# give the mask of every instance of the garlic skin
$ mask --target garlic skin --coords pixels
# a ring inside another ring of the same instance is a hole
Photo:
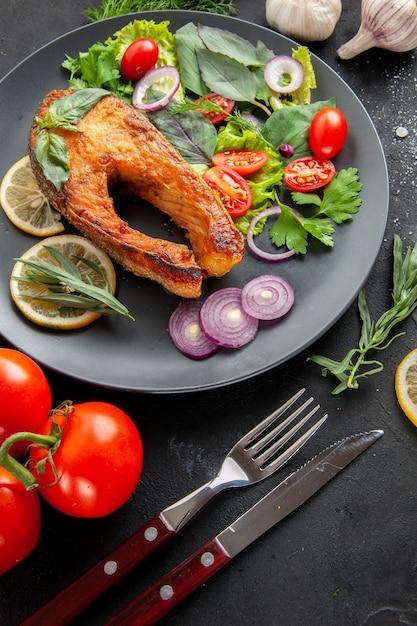
[[[340,47],[337,51],[338,56],[344,60],[350,59],[370,48],[376,47],[395,52],[403,52],[410,51],[417,47],[417,0],[362,0],[361,11],[361,25],[356,35],[349,41]]]
[[[306,42],[321,41],[327,39],[333,32],[336,24],[340,17],[342,9],[341,0],[266,0],[266,19],[269,26],[288,37]]]

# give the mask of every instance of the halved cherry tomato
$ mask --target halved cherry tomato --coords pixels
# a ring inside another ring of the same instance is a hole
[[[249,187],[245,179],[238,173],[232,169],[225,166],[218,166],[216,165],[208,170],[203,174],[203,178],[208,185],[218,194],[223,205],[232,217],[238,217],[244,214],[250,207],[252,203],[252,195]]]
[[[234,100],[226,98],[218,94],[214,93],[211,93],[203,96],[195,102],[199,103],[202,100],[208,100],[214,103],[223,109],[224,109],[225,113],[217,112],[215,111],[201,110],[201,113],[214,125],[221,123],[233,110],[235,104]]]
[[[284,179],[286,184],[291,190],[305,192],[314,191],[328,184],[332,179],[335,173],[335,167],[331,161],[318,157],[313,156],[296,159],[287,165],[284,172]]]
[[[262,168],[268,160],[268,153],[259,150],[243,149],[236,149],[217,153],[213,155],[212,160],[215,165],[226,166],[231,168],[243,176],[249,175]]]
[[[120,64],[120,73],[124,79],[129,80],[136,81],[156,65],[159,54],[159,49],[156,42],[149,38],[140,38],[131,43],[125,51]]]
[[[139,480],[142,468],[143,456],[141,438],[133,422],[126,413],[114,405],[104,402],[85,402],[73,405],[64,428],[60,444],[53,456],[53,460],[57,475],[57,481],[50,463],[46,463],[44,473],[38,472],[34,464],[46,458],[47,450],[35,446],[30,449],[30,460],[29,467],[40,486],[39,492],[49,504],[60,511],[71,516],[93,518],[107,515],[122,506],[132,494]],[[51,430],[51,422],[49,418],[37,432],[47,436]],[[65,421],[63,411],[57,411],[53,420],[62,428]]]
[[[26,489],[20,481],[9,473],[5,468],[0,466],[0,575],[12,568],[28,556],[36,546],[41,532],[41,510],[38,493],[34,490],[30,491]]]
[[[310,126],[308,140],[313,154],[320,157],[329,159],[334,157],[342,148],[346,140],[348,128],[346,119],[342,111],[334,107],[325,107],[317,112],[313,118]]]

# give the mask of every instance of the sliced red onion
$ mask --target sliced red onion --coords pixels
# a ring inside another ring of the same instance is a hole
[[[298,89],[302,84],[304,80],[304,67],[298,60],[286,55],[278,55],[272,59],[265,65],[264,72],[264,77],[265,81],[271,90],[277,93],[289,93]],[[289,83],[286,82],[289,78]]]
[[[294,304],[294,291],[291,285],[284,279],[278,276],[272,275],[262,275],[253,279],[242,288],[242,306],[246,313],[260,320],[275,320],[287,314]]]
[[[257,333],[259,322],[256,318],[252,317],[245,312],[242,307],[242,289],[234,287],[230,287],[222,289],[211,294],[204,302],[200,312],[200,320],[203,331],[207,338],[219,345],[230,348],[239,348],[253,340]]]
[[[295,253],[294,250],[288,250],[284,252],[270,253],[263,251],[255,244],[254,237],[254,231],[257,224],[262,219],[272,216],[279,216],[281,212],[280,206],[271,206],[266,209],[255,216],[248,227],[247,236],[247,242],[249,250],[254,256],[260,260],[268,262],[277,262],[285,260],[292,257]]]
[[[180,76],[176,67],[172,66],[162,66],[147,72],[143,78],[137,82],[132,98],[132,102],[135,107],[142,110],[153,111],[158,110],[168,104],[175,94],[180,85]],[[161,79],[172,79],[173,85],[169,92],[155,102],[149,103],[144,102],[144,98],[148,89]]]
[[[181,304],[175,309],[170,318],[168,327],[170,335],[175,346],[185,355],[195,359],[202,359],[208,357],[220,347],[217,344],[209,340],[204,334],[201,328],[200,321],[200,311],[203,303],[196,301],[189,301]]]
[[[284,157],[285,158],[291,158],[294,154],[294,150],[292,146],[290,144],[286,143],[281,143],[278,148],[280,155]]]

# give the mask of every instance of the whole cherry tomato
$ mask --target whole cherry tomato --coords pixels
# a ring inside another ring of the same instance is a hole
[[[130,44],[124,53],[120,65],[120,73],[124,79],[129,80],[136,81],[154,67],[158,59],[159,53],[159,49],[156,42],[149,38],[139,38]]]
[[[40,367],[29,357],[23,353],[16,350],[5,348],[0,348],[0,444],[9,436],[16,432],[26,431],[35,432],[41,424],[45,421],[52,406],[51,391],[47,379]],[[26,448],[27,442],[16,442],[10,451],[13,456],[21,455]]]
[[[346,119],[342,111],[334,107],[325,107],[318,111],[314,116],[310,125],[308,140],[312,151],[316,156],[327,159],[331,159],[340,151],[344,144],[347,136],[348,128]]]
[[[328,184],[334,176],[335,172],[335,167],[331,161],[318,157],[303,157],[295,160],[288,164],[284,171],[284,179],[288,188],[294,191],[307,192],[316,190]]]
[[[214,93],[211,93],[203,96],[195,102],[198,103],[203,100],[207,100],[215,104],[224,109],[224,114],[220,111],[211,111],[202,109],[201,112],[214,126],[220,123],[225,120],[228,115],[232,112],[235,104],[234,100],[226,98],[218,94]]]
[[[38,493],[34,491],[28,491],[18,479],[13,477],[6,469],[0,466],[0,575],[19,563],[29,555],[36,546],[40,536],[41,528],[41,510]]]
[[[266,163],[268,159],[268,154],[265,152],[260,150],[242,149],[234,149],[221,152],[215,153],[212,158],[214,165],[225,166],[234,170],[243,176],[249,175],[261,169]]]
[[[232,217],[237,217],[243,215],[250,207],[252,203],[252,195],[247,182],[241,175],[229,167],[223,166],[214,166],[208,170],[203,174],[203,178],[208,185],[218,194],[223,205]]]
[[[141,438],[133,422],[125,412],[111,404],[103,402],[86,402],[72,405],[65,420],[65,409],[56,411],[53,420],[60,427],[64,426],[61,441],[54,454],[53,458],[57,479],[49,462],[45,464],[45,471],[42,475],[32,464],[44,460],[48,452],[42,448],[31,447],[29,465],[40,486],[39,492],[49,504],[63,513],[76,517],[100,517],[115,511],[129,499],[137,485],[142,471],[143,454]],[[49,435],[51,430],[51,418],[38,430],[39,434]]]

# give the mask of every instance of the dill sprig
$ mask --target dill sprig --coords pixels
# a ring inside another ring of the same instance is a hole
[[[112,293],[111,287],[103,270],[95,263],[89,259],[74,255],[70,258],[58,250],[48,246],[43,246],[55,259],[60,265],[56,265],[43,261],[20,258],[15,259],[28,267],[24,276],[13,276],[13,279],[43,287],[49,290],[49,293],[31,295],[26,293],[24,297],[32,297],[37,300],[41,300],[53,303],[59,306],[57,313],[70,309],[84,309],[104,315],[122,314],[130,319],[134,320],[128,310]],[[98,275],[103,281],[105,286],[101,287],[94,285],[90,277],[86,275],[84,280],[82,275],[76,265],[71,259],[86,265]]]
[[[409,317],[417,307],[417,242],[413,248],[408,248],[403,260],[403,248],[401,238],[394,234],[393,255],[392,300],[393,306],[383,313],[376,322],[372,321],[366,299],[365,288],[360,291],[358,298],[358,308],[362,324],[361,335],[357,347],[349,351],[342,361],[338,362],[323,356],[313,355],[309,359],[323,367],[322,375],[332,374],[340,381],[332,393],[337,394],[347,389],[358,389],[360,379],[382,371],[383,365],[379,360],[369,357],[368,353],[372,350],[381,351],[385,349],[398,337],[405,333],[401,332],[391,337],[391,332],[395,326]]]
[[[84,10],[83,13],[89,22],[93,22],[129,13],[153,10],[191,10],[202,11],[226,15],[233,15],[237,14],[237,9],[233,0],[102,0],[101,5],[97,7]]]

